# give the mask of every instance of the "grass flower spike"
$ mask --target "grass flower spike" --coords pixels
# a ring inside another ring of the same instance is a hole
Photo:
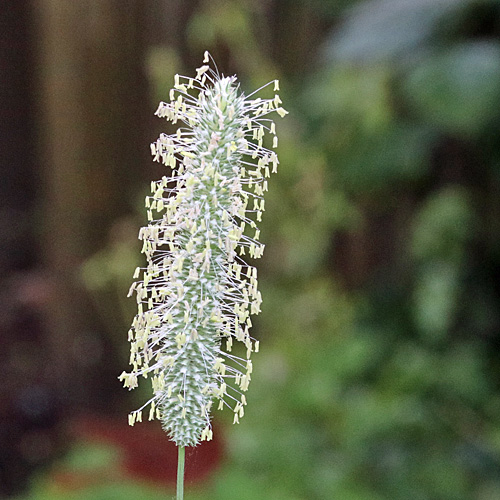
[[[152,183],[151,194],[146,199],[149,224],[139,231],[148,267],[136,270],[134,278],[141,279],[132,285],[129,296],[135,291],[139,310],[129,332],[131,373],[122,372],[120,378],[129,390],[137,387],[139,377],[150,378],[154,395],[144,406],[128,415],[130,424],[141,421],[145,408],[149,419],[159,419],[172,440],[180,447],[193,446],[212,437],[211,410],[213,405],[221,409],[225,406],[233,410],[235,424],[243,416],[246,403],[245,394],[252,376],[251,354],[259,350],[259,343],[250,336],[251,316],[260,312],[261,295],[258,289],[257,270],[243,259],[262,257],[264,246],[260,243],[258,226],[266,205],[263,196],[268,188],[268,176],[278,168],[277,154],[263,146],[265,133],[271,133],[273,149],[278,145],[274,122],[267,116],[273,112],[285,116],[279,96],[268,99],[244,96],[235,77],[220,76],[207,51],[203,63],[193,78],[176,75],[174,88],[170,92],[170,103],[161,102],[155,115],[183,125],[172,135],[163,134],[150,146],[154,159],[171,168],[172,174]],[[232,351],[235,342],[240,342],[245,346],[238,357]],[[279,90],[278,81],[273,81],[274,91]]]

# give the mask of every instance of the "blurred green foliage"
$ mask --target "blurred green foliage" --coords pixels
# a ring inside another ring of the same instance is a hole
[[[422,119],[444,131],[469,135],[479,133],[499,115],[495,105],[500,97],[500,46],[497,42],[482,41],[458,44],[444,49],[420,62],[409,75],[405,83],[405,90],[409,101],[415,111]]]
[[[283,103],[291,113],[279,127],[281,172],[272,182],[262,236],[268,247],[260,272],[264,299],[262,315],[257,318],[255,331],[263,350],[256,360],[246,417],[239,426],[226,426],[229,456],[210,485],[186,498],[302,500],[494,500],[500,498],[499,280],[500,276],[500,4],[494,0],[381,0],[358,2],[303,2],[310,19],[322,19],[330,27],[307,68],[281,64],[292,59],[284,42],[271,51],[258,44],[257,28],[272,30],[265,23],[283,14],[285,27],[273,36],[282,37],[306,20],[297,15],[293,1],[270,2],[269,12],[239,1],[201,1],[185,24],[192,53],[225,48],[249,88],[282,73]],[[173,49],[156,48],[150,64],[157,89],[164,89],[173,76],[160,71],[164,61],[171,73],[179,58]],[[115,499],[116,492],[94,493],[91,498]],[[86,267],[87,281],[100,265],[98,260]],[[123,500],[134,490],[117,486]]]
[[[498,384],[498,296],[499,232],[492,213],[498,216],[498,160],[500,115],[499,9],[497,1],[359,1],[354,9],[343,9],[344,20],[325,41],[310,72],[282,84],[291,117],[280,126],[281,175],[272,184],[263,234],[267,249],[262,275],[264,303],[257,325],[263,348],[256,369],[245,422],[228,430],[231,460],[217,479],[216,498],[352,499],[491,500],[500,497],[500,466]],[[325,16],[326,9],[313,2],[310,7]]]

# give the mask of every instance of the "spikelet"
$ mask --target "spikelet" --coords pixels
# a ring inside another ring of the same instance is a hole
[[[243,416],[246,403],[244,392],[248,389],[252,372],[251,354],[258,351],[259,343],[250,336],[251,316],[259,313],[262,299],[258,290],[257,269],[246,262],[243,257],[260,258],[265,247],[260,241],[256,222],[260,221],[265,207],[263,196],[267,188],[267,178],[278,168],[277,154],[263,146],[264,134],[271,133],[274,137],[273,148],[277,145],[274,122],[267,117],[271,112],[286,115],[278,95],[271,99],[252,98],[241,93],[235,77],[224,77],[209,66],[210,56],[206,51],[204,61],[194,78],[176,76],[169,103],[161,102],[155,115],[183,125],[174,135],[162,134],[151,146],[153,159],[171,168],[173,174],[151,184],[151,195],[145,199],[149,223],[139,233],[148,267],[136,270],[133,278],[143,278],[132,285],[129,295],[135,292],[139,310],[129,332],[131,373],[123,372],[119,378],[129,390],[138,386],[138,377],[150,378],[154,395],[144,406],[129,415],[129,424],[141,421],[143,410],[148,407],[148,419],[160,419],[164,429],[178,446],[191,446],[212,438],[211,409],[213,404],[219,408],[226,406],[233,410],[235,424]],[[243,358],[231,354],[233,342],[244,343],[247,355]],[[274,82],[274,88],[279,91],[278,82]]]

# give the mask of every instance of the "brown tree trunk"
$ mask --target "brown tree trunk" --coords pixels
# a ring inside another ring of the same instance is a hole
[[[77,2],[62,0],[37,0],[36,6],[39,34],[39,57],[41,104],[41,146],[43,158],[44,217],[42,222],[45,263],[53,282],[53,295],[48,312],[48,322],[54,359],[53,370],[60,385],[74,404],[86,404],[103,374],[94,369],[105,355],[106,345],[99,333],[100,326],[79,282],[80,266],[84,260],[103,246],[112,222],[118,217],[132,211],[136,200],[130,194],[136,192],[136,183],[148,152],[143,135],[147,105],[146,83],[143,75],[144,47],[142,36],[144,30],[144,1],[92,0]]]

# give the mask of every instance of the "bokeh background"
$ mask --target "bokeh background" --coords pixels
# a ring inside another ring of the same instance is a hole
[[[0,496],[20,500],[130,500],[173,498],[177,452],[155,423],[127,427],[127,415],[146,395],[125,392],[116,377],[128,364],[127,330],[135,311],[134,300],[125,299],[134,267],[141,262],[138,229],[146,221],[142,203],[150,182],[166,173],[149,158],[149,144],[169,125],[153,116],[158,100],[167,98],[175,72],[191,76],[208,48],[224,74],[237,73],[247,93],[274,78],[280,78],[284,104],[291,114],[278,122],[280,173],[272,179],[262,233],[267,252],[258,265],[264,301],[262,314],[255,320],[254,335],[261,340],[246,415],[239,426],[232,426],[224,412],[215,416],[215,440],[188,452],[186,500],[498,500],[500,496],[500,6],[499,0],[5,0],[0,7],[0,298]]]

